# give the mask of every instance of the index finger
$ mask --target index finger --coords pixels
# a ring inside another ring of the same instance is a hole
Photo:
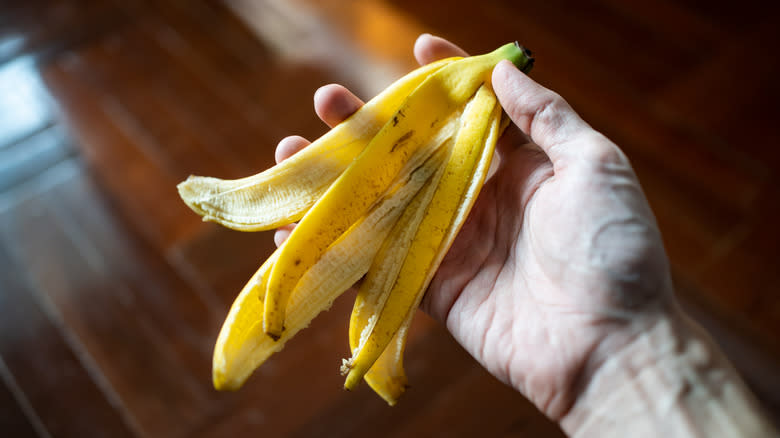
[[[440,59],[456,56],[465,57],[469,55],[463,49],[443,38],[427,34],[422,34],[417,39],[414,46],[414,54],[416,59],[420,65],[424,65]]]

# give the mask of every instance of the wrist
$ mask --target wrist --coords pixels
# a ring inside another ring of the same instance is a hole
[[[641,325],[633,333],[621,334],[597,350],[589,369],[585,369],[575,402],[561,421],[561,426],[571,436],[582,437],[595,436],[762,436],[771,428],[758,413],[757,404],[728,362],[705,334],[677,309],[662,313]],[[616,349],[610,343],[624,344]]]

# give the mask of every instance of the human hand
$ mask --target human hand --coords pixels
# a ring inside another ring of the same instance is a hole
[[[434,277],[422,307],[435,318],[445,323],[455,338],[492,374],[523,393],[554,421],[563,417],[576,399],[582,382],[606,359],[671,307],[671,284],[668,263],[655,220],[628,160],[617,146],[586,124],[561,97],[535,83],[508,62],[501,62],[493,72],[493,85],[501,103],[516,125],[507,130],[497,146],[495,171],[487,180],[468,219]],[[362,102],[343,87],[331,85],[318,89],[314,99],[316,113],[331,127],[361,107]],[[443,39],[422,35],[415,44],[415,56],[421,64],[466,53]],[[281,141],[275,154],[279,162],[309,143],[300,137],[289,137]],[[290,231],[288,227],[277,231],[276,240],[280,243]]]

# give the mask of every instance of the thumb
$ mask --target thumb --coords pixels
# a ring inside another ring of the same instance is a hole
[[[510,61],[501,61],[493,70],[492,83],[500,103],[514,123],[539,146],[547,154],[554,165],[560,164],[562,160],[568,161],[577,152],[574,140],[580,139],[583,135],[594,132],[590,126],[580,118],[567,102],[556,93],[540,85],[519,70]]]

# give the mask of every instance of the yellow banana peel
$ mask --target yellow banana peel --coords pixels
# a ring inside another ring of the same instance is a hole
[[[349,343],[353,356],[360,350],[372,333],[375,323],[387,300],[389,290],[392,288],[423,214],[435,192],[447,166],[441,166],[428,183],[415,196],[389,232],[376,255],[359,289],[350,319],[349,334]],[[391,347],[384,350],[376,363],[365,376],[366,382],[384,399],[393,406],[408,385],[402,364],[407,330],[412,321],[410,316],[398,328],[398,333],[387,333],[395,338]],[[352,360],[344,360],[341,370],[342,374],[346,374],[352,366]],[[453,153],[449,148],[447,155]]]
[[[301,220],[286,241],[266,260],[238,295],[220,331],[213,355],[213,382],[216,389],[237,390],[252,372],[345,291],[364,276],[350,320],[349,345],[352,357],[341,364],[347,390],[355,387],[363,378],[388,404],[395,404],[408,386],[402,360],[408,331],[416,310],[432,278],[466,218],[487,175],[495,144],[507,123],[490,83],[493,66],[506,58],[527,73],[534,62],[529,53],[514,42],[482,56],[446,59],[420,68],[404,76],[340,124],[293,157],[257,175],[235,180],[192,176],[178,186],[181,198],[204,219],[241,231],[266,230]]]
[[[395,110],[418,85],[432,73],[459,58],[448,58],[427,65],[410,73],[392,84],[377,96],[366,103],[355,113],[304,149],[283,162],[261,173],[237,180],[226,180],[210,177],[192,176],[178,185],[179,194],[186,204],[206,221],[212,221],[229,228],[241,231],[261,231],[276,228],[299,220],[346,168],[393,115]]]
[[[291,295],[288,305],[287,328],[277,340],[265,335],[262,329],[267,281],[269,272],[286,246],[286,242],[272,254],[247,283],[232,306],[220,332],[213,355],[213,381],[215,388],[231,390],[239,388],[254,370],[258,367],[272,354],[282,349],[284,344],[321,312],[330,308],[334,300],[362,277],[366,272],[385,235],[405,210],[406,206],[442,165],[446,157],[444,147],[435,153],[423,164],[397,183],[371,210],[336,241],[302,278],[296,291]],[[433,139],[441,145],[453,141],[443,135]]]
[[[350,360],[346,362],[347,376],[345,387],[349,389],[354,388],[384,350],[398,329],[411,313],[415,311],[435,271],[464,221],[486,174],[497,138],[501,119],[500,107],[496,106],[496,97],[489,84],[483,84],[465,110],[462,124],[450,157],[441,178],[427,203],[413,214],[403,233],[409,236],[401,242],[395,241],[388,243],[398,247],[399,251],[385,251],[391,253],[392,261],[375,259],[378,270],[394,269],[394,275],[376,287],[388,289],[368,292],[384,295],[385,299],[381,306],[373,309],[372,322],[364,330]],[[363,285],[369,288],[376,286],[367,280]],[[358,303],[364,290],[362,286],[357,298]],[[371,279],[371,271],[366,278]]]

